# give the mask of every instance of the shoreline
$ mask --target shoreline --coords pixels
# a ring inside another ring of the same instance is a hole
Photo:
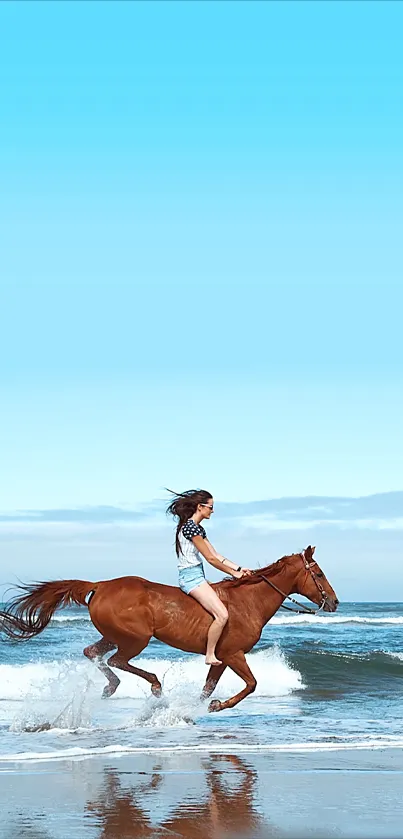
[[[248,744],[236,743],[215,745],[199,744],[192,744],[157,746],[146,747],[142,746],[113,745],[96,748],[71,747],[60,751],[38,752],[23,752],[0,756],[0,774],[3,770],[3,766],[22,763],[34,766],[38,763],[57,763],[65,761],[81,761],[104,758],[114,758],[150,756],[162,755],[167,756],[178,754],[223,757],[234,755],[282,755],[297,756],[306,755],[317,756],[324,754],[351,753],[355,755],[366,752],[377,752],[402,751],[402,772],[403,770],[403,736],[395,742],[376,740],[366,742],[356,741],[339,743],[329,742],[317,742],[273,744]]]

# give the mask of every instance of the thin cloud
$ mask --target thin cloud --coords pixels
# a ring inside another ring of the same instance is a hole
[[[346,497],[328,497],[314,496],[276,499],[243,503],[227,503],[216,505],[221,517],[228,518],[240,518],[245,519],[256,516],[265,516],[274,520],[302,522],[326,521],[330,522],[345,521],[355,521],[383,519],[387,520],[403,517],[403,492],[399,491],[356,498]]]
[[[149,514],[146,510],[142,512],[110,506],[96,506],[92,507],[65,509],[43,510],[31,510],[17,511],[10,513],[0,514],[0,522],[9,523],[25,523],[29,522],[34,524],[49,523],[75,523],[106,524],[120,522],[131,522],[142,521],[148,518]]]
[[[354,498],[348,497],[328,497],[316,496],[274,499],[248,502],[216,502],[216,522],[224,525],[226,520],[237,520],[237,524],[243,527],[257,529],[304,529],[310,526],[331,525],[342,528],[351,527],[374,529],[402,529],[403,511],[403,491]],[[162,524],[165,518],[163,502],[155,501],[140,509],[134,510],[117,506],[89,506],[82,508],[73,508],[11,511],[0,514],[0,524],[3,529],[18,528],[28,524],[33,528],[46,524],[51,525],[74,525],[78,526],[119,524],[127,527],[151,524]]]

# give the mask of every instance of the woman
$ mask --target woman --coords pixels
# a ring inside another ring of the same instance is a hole
[[[190,490],[179,494],[172,493],[175,497],[166,510],[178,519],[175,544],[178,559],[179,583],[181,589],[200,603],[215,618],[208,631],[206,657],[206,665],[218,665],[222,663],[215,655],[215,648],[228,619],[227,609],[205,578],[202,557],[214,567],[224,571],[229,571],[232,576],[239,578],[252,573],[249,569],[238,566],[218,553],[207,539],[206,532],[201,523],[204,519],[210,519],[214,509],[214,502],[211,494],[203,490]]]

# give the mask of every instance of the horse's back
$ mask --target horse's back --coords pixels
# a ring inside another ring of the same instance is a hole
[[[112,592],[121,589],[134,588],[138,588],[139,584],[150,590],[168,590],[171,592],[177,592],[179,587],[152,581],[140,576],[134,575],[130,575],[107,580],[103,580],[96,583],[96,590],[108,587]]]
[[[89,602],[89,609],[91,618],[95,617],[101,611],[113,612],[121,614],[128,610],[144,607],[152,608],[152,604],[170,603],[188,599],[186,595],[177,587],[154,582],[139,576],[126,576],[108,580],[100,581],[94,584],[94,593]]]

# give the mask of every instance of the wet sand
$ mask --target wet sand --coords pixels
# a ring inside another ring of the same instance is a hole
[[[241,839],[266,839],[270,837],[287,837],[291,839],[335,837],[371,839],[400,839],[403,832],[403,755],[401,749],[381,749],[287,754],[269,753],[215,754],[187,752],[162,752],[57,761],[3,763],[0,768],[1,839],[74,839],[150,839],[154,837],[184,837],[191,839],[234,837]]]

